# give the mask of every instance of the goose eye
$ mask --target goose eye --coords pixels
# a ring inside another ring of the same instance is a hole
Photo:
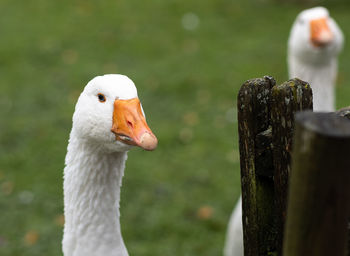
[[[97,95],[100,102],[105,102],[106,100],[105,96],[102,94],[100,93]]]

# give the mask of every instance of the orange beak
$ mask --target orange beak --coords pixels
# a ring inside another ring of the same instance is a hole
[[[116,135],[116,139],[124,143],[131,145],[138,146],[146,150],[154,150],[157,146],[158,142],[156,137],[148,126],[142,111],[140,102],[138,98],[134,98],[129,100],[115,100],[114,104],[113,119],[113,123],[111,131]]]
[[[313,45],[317,47],[323,47],[330,43],[333,39],[333,34],[330,29],[327,23],[327,19],[325,18],[318,18],[320,19],[315,19],[310,21],[310,30],[311,38],[310,38]]]

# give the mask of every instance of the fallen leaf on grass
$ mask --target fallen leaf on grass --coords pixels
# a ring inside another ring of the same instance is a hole
[[[199,208],[197,212],[197,217],[202,220],[206,220],[210,219],[213,215],[213,211],[214,211],[212,207],[210,206],[203,206]]]
[[[32,246],[36,244],[39,238],[39,236],[38,232],[34,230],[31,230],[27,232],[24,238],[24,243],[28,246]]]
[[[63,227],[65,222],[64,216],[65,215],[61,214],[56,216],[54,221],[57,226]]]
[[[12,194],[14,186],[13,182],[9,181],[7,181],[1,184],[1,190],[5,195],[9,195]]]
[[[194,126],[194,125],[198,124],[199,120],[198,114],[196,112],[192,111],[187,113],[183,116],[183,119],[185,123],[186,124],[190,126]]]

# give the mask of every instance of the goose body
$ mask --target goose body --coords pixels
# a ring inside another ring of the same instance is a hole
[[[224,256],[244,256],[243,235],[242,213],[242,197],[240,196],[233,211],[229,221],[228,226],[225,244],[224,251]]]
[[[337,57],[343,46],[343,35],[339,27],[334,20],[330,17],[327,9],[322,7],[315,7],[301,12],[297,17],[292,27],[288,43],[288,69],[290,78],[299,78],[310,83],[313,91],[313,105],[314,111],[335,111],[335,83],[337,72]],[[224,256],[243,256],[243,235],[242,212],[242,198],[240,197],[232,213],[228,226],[224,251]]]
[[[65,161],[64,178],[64,204],[65,224],[62,244],[64,256],[127,256],[128,254],[122,238],[119,218],[120,214],[119,209],[120,192],[128,150],[135,146],[148,150],[153,150],[157,144],[157,140],[147,125],[134,83],[127,76],[117,75],[103,75],[95,78],[88,83],[78,100],[73,117],[73,124],[71,132]]]
[[[288,43],[288,61],[289,77],[292,78],[296,77],[308,82],[313,90],[313,103],[315,111],[335,111],[335,84],[337,73],[337,59],[339,54],[343,47],[343,34],[339,27],[333,18],[329,16],[328,10],[323,7],[315,7],[301,12],[297,17],[292,27]]]

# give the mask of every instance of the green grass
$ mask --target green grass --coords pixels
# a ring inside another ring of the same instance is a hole
[[[229,215],[239,194],[239,165],[237,127],[235,116],[236,97],[239,87],[245,80],[269,74],[281,82],[287,79],[286,64],[286,42],[290,27],[297,13],[309,5],[288,4],[270,0],[250,1],[243,0],[237,1],[220,0],[212,1],[163,1],[159,0],[139,1],[132,0],[110,1],[20,1],[1,0],[0,5],[0,144],[0,255],[8,256],[61,255],[62,228],[58,220],[63,210],[62,177],[67,143],[75,101],[85,84],[96,75],[108,73],[120,73],[128,75],[136,84],[151,127],[160,140],[158,149],[151,153],[135,149],[129,153],[122,192],[121,217],[123,235],[130,255],[167,255],[212,256],[221,254]],[[346,47],[340,58],[340,70],[338,88],[338,107],[350,105],[350,50]],[[350,38],[350,5],[344,1],[322,1],[318,2],[328,6],[345,33],[346,38]],[[195,13],[200,21],[198,28],[190,31],[184,29],[181,20],[185,13]],[[200,218],[197,213],[204,205],[213,211],[207,218]]]

